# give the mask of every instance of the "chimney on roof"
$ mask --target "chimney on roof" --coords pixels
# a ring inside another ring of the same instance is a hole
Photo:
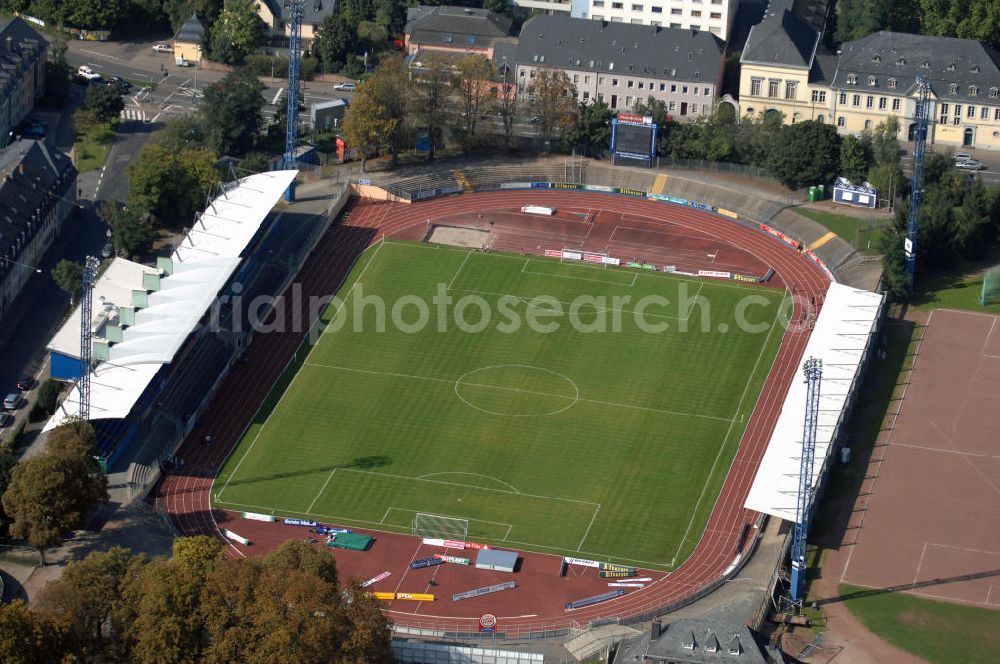
[[[652,641],[657,641],[661,634],[661,622],[658,617],[651,622],[650,639]]]

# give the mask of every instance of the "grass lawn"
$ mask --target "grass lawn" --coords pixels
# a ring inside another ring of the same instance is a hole
[[[877,249],[879,232],[878,222],[874,220],[863,219],[832,213],[817,209],[802,206],[794,208],[795,212],[815,221],[836,234],[860,252],[869,255],[878,255]]]
[[[982,271],[970,276],[959,274],[932,275],[922,278],[918,273],[917,290],[912,302],[921,309],[950,308],[989,313],[1000,314],[1000,301],[982,306],[980,300],[984,276]]]
[[[98,123],[85,130],[77,130],[75,145],[76,167],[81,174],[102,168],[106,162],[117,131],[118,120],[115,119],[107,123]]]
[[[1000,611],[929,600],[900,593],[883,593],[867,594],[867,589],[843,584],[838,587],[846,605],[871,631],[904,650],[919,656],[935,664],[951,664],[959,661],[964,664],[989,663],[1000,661]]]
[[[777,290],[495,253],[481,253],[423,244],[387,242],[367,251],[322,319],[332,324],[314,346],[303,346],[217,478],[212,493],[215,507],[308,518],[408,534],[416,511],[468,519],[468,538],[524,549],[670,569],[688,555],[701,535],[784,333],[779,320],[785,293]],[[421,327],[420,301],[427,303],[426,325]],[[439,307],[445,295],[454,299],[453,306]],[[742,314],[755,329],[737,325]],[[647,295],[660,298],[644,309]]]

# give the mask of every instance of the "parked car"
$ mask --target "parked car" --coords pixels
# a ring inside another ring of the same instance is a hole
[[[532,125],[536,125],[540,123],[540,117],[538,116],[533,116],[529,118],[528,118],[527,122]]]
[[[4,428],[9,426],[13,424],[14,418],[11,414],[7,413],[2,413],[0,416],[0,428]]]
[[[17,381],[16,386],[17,389],[22,392],[30,390],[33,387],[35,382],[33,377],[29,376],[25,376]]]
[[[152,47],[154,52],[161,53],[171,53],[174,51],[170,45],[163,43],[157,43]]]
[[[122,94],[127,94],[131,90],[132,86],[128,81],[118,76],[112,76],[106,80],[106,84],[110,87],[117,87]]]
[[[77,74],[81,77],[89,81],[100,79],[101,75],[89,67],[85,65],[78,67]]]
[[[194,65],[183,56],[177,56],[175,59],[175,64],[179,67],[190,67]]]
[[[956,162],[955,167],[963,170],[967,170],[976,171],[983,170],[987,167],[983,163],[977,160],[970,159],[968,160]]]
[[[35,119],[31,119],[23,124],[17,132],[24,138],[35,138],[40,139],[46,137],[46,124]]]
[[[954,157],[955,162],[967,161],[973,159],[969,153],[960,152],[955,154]]]
[[[353,82],[345,82],[334,85],[334,91],[355,91],[357,88],[357,84]]]
[[[16,393],[12,393],[7,395],[4,399],[3,404],[4,409],[9,410],[16,410],[21,404],[21,398],[20,394]]]

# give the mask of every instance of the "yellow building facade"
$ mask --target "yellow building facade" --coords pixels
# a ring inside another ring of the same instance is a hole
[[[872,128],[889,117],[896,117],[900,123],[899,141],[912,141],[915,131],[917,76],[923,78],[930,87],[930,117],[928,144],[952,147],[1000,150],[1000,70],[998,53],[978,41],[887,32],[880,32],[844,45],[837,55],[820,53],[819,34],[808,29],[790,14],[782,18],[769,17],[753,28],[740,62],[740,114],[754,116],[776,111],[782,113],[787,124],[807,120],[833,124],[841,134],[856,134]]]

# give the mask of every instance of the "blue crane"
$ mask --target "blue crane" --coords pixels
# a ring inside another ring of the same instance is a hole
[[[79,399],[79,416],[84,419],[88,419],[90,410],[90,373],[92,366],[92,358],[93,288],[99,266],[98,258],[88,256],[85,260],[82,282],[81,305],[80,338],[80,375],[78,383]]]
[[[915,275],[917,242],[919,226],[919,215],[923,194],[923,167],[928,129],[929,113],[929,86],[924,78],[918,77],[915,83],[917,90],[917,96],[915,113],[916,131],[914,142],[911,195],[906,237],[904,241],[904,250],[907,270],[910,276],[910,289],[912,290]]]
[[[288,0],[287,3],[290,34],[288,78],[286,94],[286,143],[284,157],[284,169],[294,169],[297,161],[296,157],[297,143],[299,87],[300,79],[301,47],[301,24],[304,10],[305,0]],[[295,200],[295,184],[293,180],[286,192],[285,199],[290,202]]]
[[[801,604],[804,597],[806,570],[806,547],[811,518],[812,504],[814,489],[812,482],[819,409],[820,386],[822,375],[822,359],[810,358],[802,365],[807,387],[806,405],[803,429],[802,454],[800,461],[800,478],[797,497],[796,518],[791,556],[792,569],[790,595],[793,604]]]

